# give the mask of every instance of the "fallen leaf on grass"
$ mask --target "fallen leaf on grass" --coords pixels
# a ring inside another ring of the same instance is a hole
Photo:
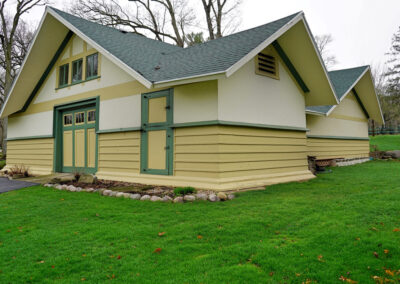
[[[46,261],[42,260],[37,263],[46,263],[44,262]]]
[[[161,248],[157,248],[152,252],[155,253],[159,253],[163,250]]]
[[[53,265],[50,267],[54,269],[56,267]]]
[[[158,235],[159,236],[161,237],[162,236],[167,232],[159,232]]]
[[[389,270],[391,269],[387,269],[386,268],[385,273],[391,276],[394,276],[395,272],[394,274],[394,271]]]
[[[379,258],[379,254],[377,252],[373,252],[373,255],[377,258]]]
[[[85,281],[87,279],[85,278],[81,278],[81,281]]]
[[[374,227],[373,227],[369,229],[373,231],[378,231],[378,229]]]
[[[301,275],[301,273],[295,273],[296,277],[300,277]]]
[[[400,228],[396,228],[392,231],[395,232],[400,232]]]
[[[118,254],[117,259],[121,259],[121,256],[119,255]]]
[[[323,256],[321,255],[318,256],[318,261],[322,262],[326,262],[323,260]]]
[[[82,254],[82,257],[86,257],[86,254]]]
[[[274,272],[270,272],[269,275],[270,276],[272,277],[274,274]]]
[[[388,254],[389,252],[388,248],[387,250],[386,248],[384,251],[385,254]]]
[[[204,237],[202,235],[198,235],[197,237],[198,239],[202,239]]]
[[[349,278],[347,278],[343,276],[342,276],[338,279],[344,282],[346,282],[354,284],[358,283],[358,282],[353,280]]]

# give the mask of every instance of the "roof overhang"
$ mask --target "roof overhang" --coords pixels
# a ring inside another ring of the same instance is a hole
[[[31,94],[32,91],[38,83],[42,75],[45,71],[59,47],[69,31],[71,31],[87,42],[106,57],[137,80],[147,88],[150,88],[154,85],[137,72],[129,67],[123,62],[102,47],[60,16],[50,7],[46,7],[45,12],[35,33],[34,38],[28,49],[27,54],[21,66],[21,69],[13,83],[7,97],[0,114],[1,118],[6,117],[21,110]]]

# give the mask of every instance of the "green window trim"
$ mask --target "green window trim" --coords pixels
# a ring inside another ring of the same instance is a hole
[[[97,52],[90,55],[86,56],[86,70],[85,79],[87,80],[96,77],[98,77],[98,54]]]
[[[59,87],[67,86],[69,82],[68,80],[69,78],[69,63],[67,63],[65,64],[60,66],[59,69],[59,81],[58,83]]]
[[[81,58],[72,62],[72,75],[71,84],[78,83],[82,82],[83,74],[83,59]]]

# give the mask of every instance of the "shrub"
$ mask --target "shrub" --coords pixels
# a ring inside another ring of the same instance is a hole
[[[22,165],[15,165],[10,168],[9,175],[13,176],[16,175],[21,175],[25,177],[29,177],[30,176],[29,172],[29,168],[24,165],[20,164]]]
[[[196,192],[196,189],[192,187],[178,187],[174,189],[174,194],[177,195],[184,195],[194,193]]]

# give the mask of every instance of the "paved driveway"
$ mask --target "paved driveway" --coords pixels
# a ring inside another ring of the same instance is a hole
[[[29,187],[35,185],[37,185],[37,183],[21,181],[17,180],[10,180],[7,178],[0,178],[0,194],[6,192],[22,188]]]

